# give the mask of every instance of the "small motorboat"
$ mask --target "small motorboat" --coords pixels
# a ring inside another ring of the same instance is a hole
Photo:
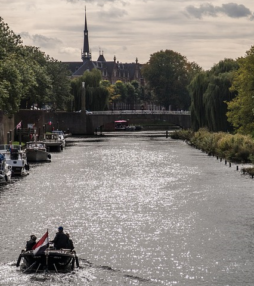
[[[31,141],[26,143],[26,152],[27,160],[30,162],[35,162],[50,161],[51,159],[51,153],[50,155],[47,151],[47,148],[45,142],[41,141]]]
[[[0,152],[4,155],[6,159],[6,163],[12,168],[12,176],[21,176],[28,175],[29,173],[29,165],[27,161],[26,152],[22,150],[20,145],[9,145],[5,144],[7,145],[0,145]]]
[[[6,163],[6,159],[4,155],[5,154],[0,154],[0,184],[5,184],[11,181],[11,177],[12,171],[10,170],[13,168]]]
[[[118,121],[114,121],[115,126],[115,130],[118,131],[123,131],[123,130],[125,131],[128,125],[128,121],[124,120],[116,120]]]
[[[65,147],[66,146],[65,135],[63,131],[58,130],[54,130],[53,129],[52,134],[57,134],[59,139],[62,143],[62,146]]]
[[[55,133],[49,133],[45,135],[44,141],[48,150],[52,151],[56,151],[58,152],[62,151],[65,145],[65,139],[60,137],[59,134]]]
[[[35,272],[44,271],[65,272],[74,270],[75,266],[79,268],[79,263],[78,258],[74,250],[66,249],[57,250],[50,246],[42,253],[34,255],[33,250],[26,251],[22,250],[17,261],[16,266],[20,268],[23,272]]]

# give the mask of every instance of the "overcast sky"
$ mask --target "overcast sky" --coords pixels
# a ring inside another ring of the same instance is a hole
[[[140,64],[149,61],[150,55],[158,51],[169,49],[179,53],[186,57],[188,61],[195,62],[205,69],[210,69],[213,65],[226,58],[237,58],[245,55],[254,43],[254,0],[211,0],[207,2],[202,0],[62,0],[0,0],[0,15],[16,34],[20,34],[25,45],[31,45],[40,47],[41,51],[60,61],[81,61],[81,49],[83,45],[84,15],[86,5],[89,36],[89,43],[93,60],[97,60],[101,49],[107,61],[112,61],[114,56],[120,62],[134,62],[137,57]]]

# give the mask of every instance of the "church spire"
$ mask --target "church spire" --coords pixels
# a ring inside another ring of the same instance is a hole
[[[91,58],[91,54],[89,48],[89,42],[88,35],[87,22],[86,11],[86,7],[85,9],[85,21],[84,32],[84,36],[83,51],[81,57],[83,61],[83,62],[87,60],[90,60]]]

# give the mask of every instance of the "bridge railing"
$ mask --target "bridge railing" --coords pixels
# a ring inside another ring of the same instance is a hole
[[[99,115],[103,115],[120,114],[175,114],[177,115],[181,114],[186,115],[190,115],[190,111],[182,111],[184,110],[179,111],[175,111],[159,110],[110,110],[108,111],[94,111],[90,114]]]

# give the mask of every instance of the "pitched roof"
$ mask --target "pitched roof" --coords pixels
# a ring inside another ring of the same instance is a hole
[[[103,54],[101,54],[98,59],[97,61],[106,62],[106,61]]]
[[[81,64],[79,68],[73,73],[73,76],[79,76],[83,75],[83,73],[87,70],[91,71],[94,67],[94,65],[92,61],[88,60],[87,60],[82,63]]]
[[[64,62],[62,63],[66,64],[68,69],[69,69],[71,74],[75,73],[75,71],[77,71],[83,64],[83,62]]]

